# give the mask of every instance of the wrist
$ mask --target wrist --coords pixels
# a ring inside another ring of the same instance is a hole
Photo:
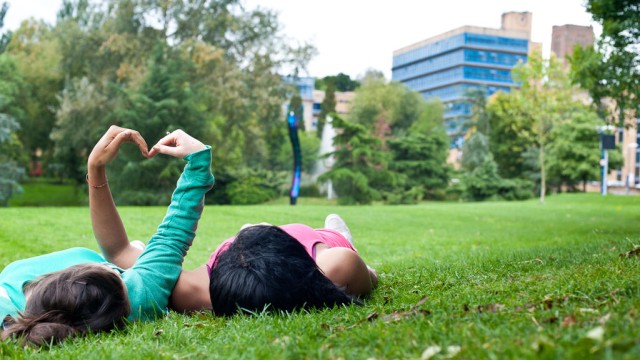
[[[107,181],[106,168],[99,166],[94,166],[96,167],[89,166],[86,178],[88,184],[93,187],[99,185],[106,183]]]

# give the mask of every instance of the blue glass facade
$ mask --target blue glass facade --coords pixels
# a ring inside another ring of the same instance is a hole
[[[313,93],[315,85],[315,78],[311,77],[298,77],[300,78],[292,77],[286,77],[283,79],[285,83],[293,85],[297,87],[298,93],[303,100],[313,100]]]
[[[465,93],[468,88],[483,87],[488,96],[498,91],[509,92],[512,87],[517,85],[511,77],[511,69],[519,62],[526,62],[530,42],[526,39],[463,32],[439,40],[415,46],[411,49],[394,55],[392,64],[392,80],[401,82],[420,93],[426,98],[438,97],[446,104],[445,116],[447,130],[452,139],[452,147],[461,144],[461,138],[466,130],[465,125],[466,120],[471,114],[471,105],[465,101]]]

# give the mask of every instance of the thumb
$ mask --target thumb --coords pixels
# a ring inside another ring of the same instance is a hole
[[[179,151],[176,147],[168,146],[160,144],[155,144],[149,153],[149,156],[152,157],[158,154],[163,154],[176,157],[179,155]]]

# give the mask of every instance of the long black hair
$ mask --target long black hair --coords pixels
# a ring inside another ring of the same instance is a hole
[[[344,293],[324,275],[306,251],[303,245],[280,228],[273,226],[256,225],[242,230],[237,235],[235,240],[226,251],[218,256],[217,266],[212,269],[210,275],[210,294],[214,315],[230,316],[240,311],[249,312],[259,312],[265,310],[273,310],[290,311],[302,308],[320,308],[353,303],[361,304],[358,300]]]

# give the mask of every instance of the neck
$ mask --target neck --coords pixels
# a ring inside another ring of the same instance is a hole
[[[192,312],[206,310],[210,310],[212,307],[209,292],[209,277],[206,265],[203,265],[193,270],[189,271],[183,270],[172,292],[170,299],[170,304],[172,309],[179,312]]]

